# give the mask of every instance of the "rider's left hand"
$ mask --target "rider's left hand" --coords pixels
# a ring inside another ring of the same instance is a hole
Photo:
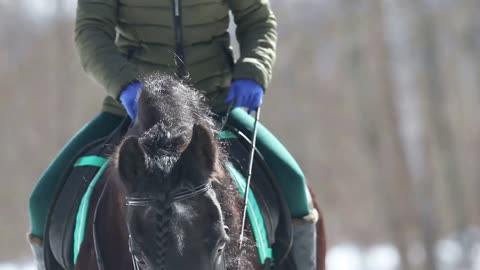
[[[257,83],[253,80],[245,80],[235,80],[231,85],[228,97],[226,98],[225,103],[228,104],[235,100],[234,107],[245,107],[248,109],[248,113],[250,113],[257,110],[262,103],[264,92],[263,88]]]

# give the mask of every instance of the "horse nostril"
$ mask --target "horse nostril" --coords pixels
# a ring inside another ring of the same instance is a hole
[[[229,227],[228,226],[224,226],[224,230],[226,234],[227,232],[227,235],[230,231]]]

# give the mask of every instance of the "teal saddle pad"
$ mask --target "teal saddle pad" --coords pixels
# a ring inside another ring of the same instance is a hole
[[[85,234],[88,215],[93,213],[88,213],[92,193],[108,165],[108,157],[114,150],[113,146],[119,143],[128,125],[124,123],[119,129],[106,138],[97,141],[86,147],[75,159],[61,186],[57,192],[55,203],[51,208],[48,220],[45,246],[47,262],[47,270],[60,269],[73,269]],[[257,245],[257,252],[262,264],[274,266],[275,261],[283,260],[287,255],[292,242],[290,214],[286,202],[277,186],[273,187],[274,179],[262,159],[260,153],[257,152],[254,167],[252,185],[249,192],[249,202],[247,210],[248,217]],[[245,173],[248,163],[249,141],[239,132],[223,131],[220,135],[221,139],[229,141],[227,150],[231,155],[230,162],[226,165],[240,193],[243,198],[246,184]]]
[[[98,171],[90,183],[82,198],[77,212],[73,240],[73,262],[76,263],[82,242],[84,238],[88,216],[88,211],[90,204],[93,191],[96,185],[102,177],[103,174],[108,165],[108,159],[97,156],[83,156],[78,159],[74,166],[75,167],[92,166],[98,168]],[[268,260],[272,260],[272,250],[268,241],[264,220],[253,192],[250,187],[248,195],[247,215],[251,223],[252,229],[257,245],[257,250],[261,263],[263,264]],[[229,172],[236,185],[241,196],[244,197],[246,188],[246,180],[242,173],[237,170],[232,163],[228,163],[227,166]]]
[[[74,233],[76,227],[82,225],[76,225],[77,217],[81,202],[87,199],[82,199],[93,190],[93,186],[89,189],[91,182],[98,181],[101,175],[101,171],[105,169],[101,165],[115,150],[115,146],[120,143],[125,133],[130,125],[129,119],[125,119],[122,123],[116,130],[106,137],[97,140],[85,146],[73,160],[67,171],[58,182],[53,200],[49,210],[44,236],[45,265],[48,270],[67,269],[74,269],[74,251],[73,253]],[[83,157],[93,157],[91,158],[81,158]]]

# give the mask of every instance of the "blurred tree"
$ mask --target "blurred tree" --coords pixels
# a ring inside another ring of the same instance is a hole
[[[347,241],[362,245],[366,249],[371,245],[393,241],[400,251],[401,269],[435,269],[434,245],[437,240],[472,225],[480,225],[480,170],[478,164],[480,157],[480,46],[480,0],[373,0],[363,1],[273,0],[272,4],[278,17],[279,29],[278,57],[272,84],[265,100],[264,122],[278,135],[296,157],[318,193],[326,214],[327,228],[331,245]],[[0,168],[4,180],[0,192],[0,203],[9,207],[0,208],[0,259],[8,259],[29,254],[24,240],[27,224],[28,195],[40,174],[68,138],[99,110],[104,91],[82,71],[73,43],[73,18],[62,13],[76,1],[17,0],[0,1],[0,80],[2,84],[0,94],[0,136],[3,141]],[[422,254],[411,248],[420,240],[425,247],[429,266],[416,265],[414,255]]]
[[[367,19],[368,23],[368,49],[367,54],[368,80],[372,95],[371,107],[374,111],[373,118],[376,123],[377,155],[379,182],[381,188],[382,204],[386,206],[391,234],[400,254],[400,269],[410,269],[408,261],[408,238],[409,224],[413,220],[409,211],[414,208],[410,205],[412,189],[400,134],[397,110],[395,102],[394,91],[387,47],[385,43],[385,33],[383,0],[371,0],[369,6],[370,14]]]

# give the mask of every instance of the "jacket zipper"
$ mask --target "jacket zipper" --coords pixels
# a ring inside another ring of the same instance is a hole
[[[174,8],[174,22],[175,44],[175,50],[177,62],[177,77],[182,78],[186,75],[185,64],[185,58],[183,45],[183,41],[182,20],[180,7],[181,5],[180,0],[173,0]]]

